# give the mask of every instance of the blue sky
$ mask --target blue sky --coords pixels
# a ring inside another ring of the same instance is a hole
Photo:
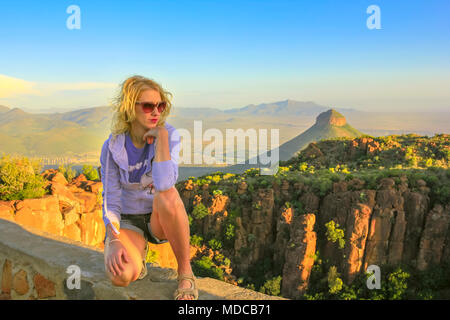
[[[175,106],[229,108],[290,99],[315,102],[335,107],[345,107],[368,111],[435,111],[450,110],[450,1],[361,0],[351,1],[246,1],[196,1],[36,1],[2,2],[0,6],[0,105],[30,109],[105,106],[122,80],[134,74],[140,74],[156,80],[173,93]],[[66,27],[67,7],[74,4],[80,7],[81,29],[70,30]],[[378,5],[381,13],[381,29],[368,30],[366,23],[368,17],[367,6]]]

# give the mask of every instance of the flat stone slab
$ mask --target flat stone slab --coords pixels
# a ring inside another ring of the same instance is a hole
[[[174,292],[177,286],[177,272],[172,269],[156,267],[148,264],[148,275],[143,279],[132,282],[128,287],[117,287],[111,284],[104,271],[104,256],[102,250],[67,238],[54,235],[29,227],[25,227],[0,218],[0,261],[7,259],[15,264],[26,265],[55,283],[56,289],[56,296],[48,299],[53,299],[114,300],[124,299],[143,300],[172,300]],[[197,283],[199,291],[199,300],[287,300],[280,297],[270,296],[214,279],[197,277]],[[80,289],[75,288],[69,289],[68,285],[72,274],[69,269],[74,267],[80,269]]]

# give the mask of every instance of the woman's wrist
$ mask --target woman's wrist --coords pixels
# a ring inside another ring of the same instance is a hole
[[[115,239],[110,239],[109,242],[109,244],[114,243],[118,243],[122,244],[120,239],[118,238],[113,238]]]
[[[110,239],[118,239],[118,235],[114,230],[113,225],[118,231],[119,229],[119,228],[118,224],[114,223],[109,223],[106,229],[107,234]]]
[[[157,138],[163,138],[168,137],[168,132],[166,128],[162,126],[155,128],[157,133]]]
[[[160,127],[158,134],[158,138],[156,139],[155,152],[155,161],[158,162],[170,160],[169,136],[168,133],[167,129],[163,127]]]

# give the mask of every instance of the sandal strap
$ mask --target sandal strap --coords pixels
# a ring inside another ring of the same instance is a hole
[[[181,280],[186,280],[190,282],[191,286],[190,288],[178,288],[175,290],[174,297],[175,300],[178,300],[179,297],[185,295],[190,295],[194,296],[194,299],[197,300],[198,298],[198,290],[196,286],[196,277],[192,274],[179,274],[177,278],[178,282],[183,281]]]
[[[198,291],[197,289],[187,288],[177,288],[175,291],[174,295],[174,299],[177,300],[178,300],[178,298],[184,295],[189,295],[194,296],[194,300],[197,300],[198,298]]]
[[[192,282],[193,280],[195,283],[196,277],[193,275],[195,274],[179,274],[177,278],[178,281],[184,280],[188,280]]]

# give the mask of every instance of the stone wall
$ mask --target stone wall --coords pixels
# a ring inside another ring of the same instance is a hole
[[[101,181],[88,181],[82,173],[69,184],[61,173],[54,169],[48,169],[41,174],[46,180],[46,188],[49,193],[42,198],[6,201],[0,201],[0,218],[11,221],[23,226],[35,228],[57,236],[62,236],[100,249],[104,248],[105,227],[102,217],[102,201],[101,197],[102,187]],[[149,243],[149,249],[158,252],[155,262],[162,267],[177,269],[177,262],[169,243],[158,245]]]
[[[103,254],[102,249],[56,235],[28,226],[21,226],[15,223],[0,218],[0,300],[16,299],[25,300],[29,299],[62,300],[71,299],[75,300],[126,299],[171,299],[177,285],[176,278],[176,272],[170,268],[149,267],[148,277],[134,282],[127,287],[116,287],[111,284],[104,271]],[[210,278],[198,278],[199,300],[212,299],[248,299],[252,300],[267,299],[280,299],[276,297],[272,297]],[[74,274],[71,268],[79,269],[79,288],[70,285],[77,285],[73,278]]]

